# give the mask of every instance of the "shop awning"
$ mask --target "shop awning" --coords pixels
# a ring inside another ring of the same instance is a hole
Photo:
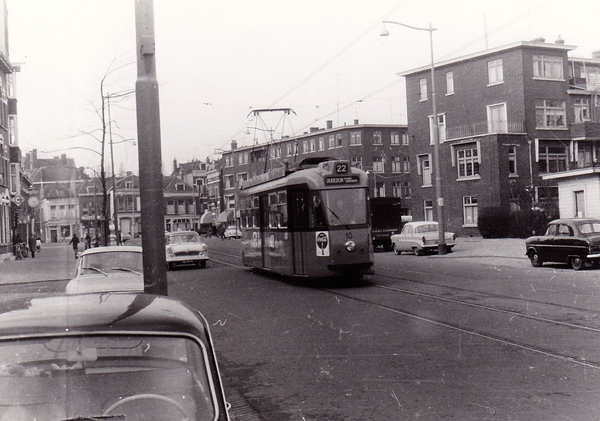
[[[200,219],[200,224],[212,224],[214,220],[214,216],[212,212],[207,212],[203,214]]]
[[[234,220],[234,214],[232,210],[227,210],[220,213],[217,219],[217,223],[222,223],[233,222]]]

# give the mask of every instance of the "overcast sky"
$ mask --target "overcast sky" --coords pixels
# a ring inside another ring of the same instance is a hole
[[[442,60],[540,36],[553,43],[560,35],[567,44],[579,47],[570,54],[588,57],[599,48],[598,23],[600,4],[597,0],[573,0],[568,3],[544,0],[403,0],[228,0],[212,1],[190,0],[154,0],[157,72],[160,99],[162,156],[166,174],[171,172],[173,158],[181,162],[215,156],[215,151],[229,148],[233,138],[242,146],[268,140],[266,129],[289,135],[300,134],[314,126],[325,127],[328,119],[336,126],[354,122],[392,124],[406,123],[404,81],[395,74],[430,63],[428,33],[388,24],[389,37],[379,37],[383,18],[421,27],[434,26],[434,59]],[[89,134],[100,128],[100,81],[105,78],[105,91],[112,95],[134,90],[136,74],[134,0],[7,0],[11,63],[21,63],[17,81],[19,143],[23,154],[37,148],[39,156],[49,158],[64,153],[76,159],[76,165],[99,169],[100,157],[100,144]],[[138,169],[134,94],[111,105],[116,171]],[[282,113],[260,114],[260,118],[252,117],[252,109],[290,107],[295,113],[282,120]]]

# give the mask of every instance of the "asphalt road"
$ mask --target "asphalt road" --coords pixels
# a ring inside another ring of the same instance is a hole
[[[600,319],[595,315],[600,305],[600,270],[573,271],[563,264],[532,268],[525,256],[522,240],[463,239],[450,255],[422,257],[376,252],[376,274],[357,284],[302,283],[250,271],[239,266],[239,240],[225,240],[207,239],[212,260],[206,269],[182,268],[168,273],[170,295],[186,301],[200,309],[210,323],[225,387],[236,420],[448,420],[600,420]],[[20,285],[0,285],[1,293],[59,291],[67,281],[31,282],[37,279],[66,279],[73,273],[75,260],[68,245],[51,245],[33,260],[0,263],[2,283],[19,281]]]

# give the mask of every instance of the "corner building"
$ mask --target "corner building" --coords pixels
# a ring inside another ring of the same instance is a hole
[[[446,230],[463,235],[479,235],[477,220],[479,211],[486,207],[498,207],[512,211],[529,208],[538,208],[555,215],[558,208],[558,190],[556,181],[544,175],[566,170],[572,164],[575,145],[571,128],[582,116],[582,107],[586,107],[585,115],[590,115],[591,99],[573,93],[569,53],[577,47],[566,45],[560,38],[551,44],[539,39],[515,43],[435,64],[435,88],[440,140],[440,172],[442,184]],[[412,180],[412,214],[414,219],[437,220],[434,161],[431,66],[398,74],[406,78],[408,131],[411,142],[411,165],[416,168]]]

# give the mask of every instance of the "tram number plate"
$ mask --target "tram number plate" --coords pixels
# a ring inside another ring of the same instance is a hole
[[[325,184],[328,185],[355,184],[359,184],[359,177],[357,176],[342,176],[338,177],[326,177],[325,180]]]

